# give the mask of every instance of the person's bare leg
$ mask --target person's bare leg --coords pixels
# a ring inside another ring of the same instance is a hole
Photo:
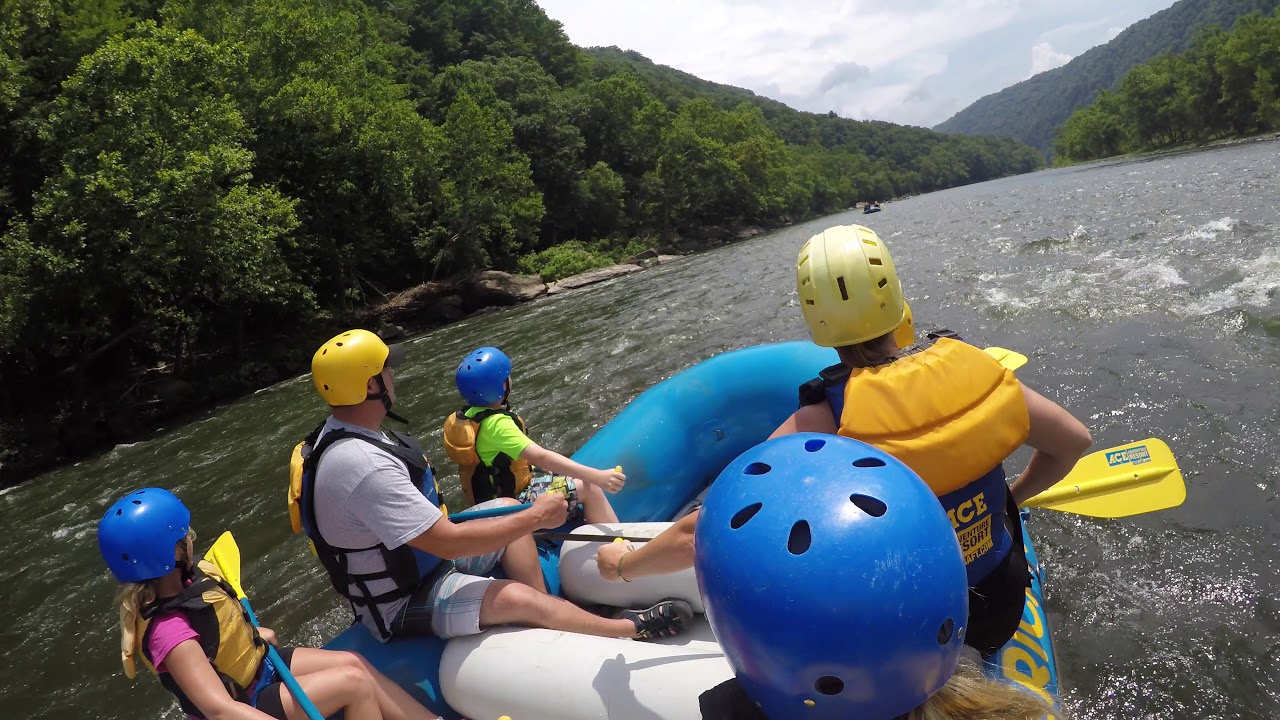
[[[383,720],[439,720],[437,715],[428,711],[403,689],[380,672],[360,654],[354,652],[321,650],[310,648],[296,648],[291,659],[291,668],[301,683],[301,677],[321,669],[344,668],[362,673],[371,681],[377,706]]]
[[[574,480],[577,486],[577,491],[584,508],[584,519],[587,524],[608,523],[619,523],[618,518],[607,497],[603,490],[597,486],[580,480]]]
[[[375,695],[375,686],[368,674],[362,668],[337,665],[305,673],[299,667],[294,673],[300,687],[319,712],[326,717],[336,714],[341,710],[348,720],[384,720]],[[288,689],[281,686],[280,691],[281,704],[288,720],[307,720],[307,715],[297,703]]]
[[[480,609],[480,627],[509,624],[561,630],[605,637],[632,638],[636,633],[635,624],[627,618],[613,619],[601,617],[588,612],[563,599],[541,593],[526,585],[512,581],[494,580],[486,589]]]
[[[547,593],[541,566],[535,542],[531,535],[526,535],[518,539],[507,546],[501,560],[501,564],[509,578],[525,585],[543,594]]]

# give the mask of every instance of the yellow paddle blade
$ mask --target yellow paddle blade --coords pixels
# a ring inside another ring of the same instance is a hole
[[[1029,362],[1025,355],[1014,351],[999,347],[992,346],[984,349],[985,352],[993,357],[1005,368],[1012,371],[1016,370]]]
[[[240,579],[240,552],[237,544],[230,531],[225,531],[205,554],[205,560],[214,563],[218,568],[223,577],[234,590],[238,599],[244,599],[246,596],[241,586]]]
[[[1185,484],[1173,454],[1165,443],[1158,439],[1148,439],[1096,452],[1082,458],[1066,478],[1027,502],[1027,507],[1040,507],[1089,516],[1113,518],[1130,516],[1175,507],[1183,503],[1186,496]]]

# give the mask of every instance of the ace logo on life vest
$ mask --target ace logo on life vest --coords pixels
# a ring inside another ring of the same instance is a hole
[[[985,499],[985,493],[979,493],[971,499],[961,503],[953,509],[948,509],[948,515],[959,539],[965,563],[968,564],[985,553],[993,550],[993,540],[991,532],[991,519]],[[980,517],[978,521],[973,521]]]

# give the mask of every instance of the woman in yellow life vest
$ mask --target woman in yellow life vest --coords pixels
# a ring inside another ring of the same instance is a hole
[[[194,718],[305,720],[304,712],[283,685],[266,652],[266,642],[275,643],[275,635],[267,627],[255,629],[230,586],[221,578],[212,562],[195,562],[189,510],[168,490],[147,487],[128,494],[109,507],[98,526],[98,544],[105,563],[122,585],[119,598],[122,661],[127,677],[135,678],[137,661],[159,677],[161,684],[176,696],[183,712]],[[435,717],[357,654],[306,648],[281,648],[278,652],[316,708],[327,717],[342,711],[348,720],[425,720]]]
[[[833,227],[810,239],[798,254],[797,283],[802,312],[815,344],[836,349],[842,364],[823,370],[820,380],[802,387],[800,408],[773,433],[830,432],[857,439],[888,452],[919,474],[938,496],[960,540],[970,585],[970,613],[965,642],[987,656],[1011,639],[1020,621],[1030,576],[1024,553],[1018,506],[1065,477],[1093,440],[1084,425],[1063,408],[1028,388],[986,353],[957,339],[941,338],[921,352],[901,356],[897,331],[907,311],[895,265],[884,242],[869,228],[854,225]],[[1010,487],[1006,483],[1002,461],[1024,444],[1035,449],[1029,464]]]

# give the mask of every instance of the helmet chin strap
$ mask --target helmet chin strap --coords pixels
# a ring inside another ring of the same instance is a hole
[[[407,425],[409,421],[392,411],[392,407],[393,403],[381,374],[374,376],[379,388],[379,392],[375,394],[371,393],[366,396],[370,399],[376,399],[381,401],[386,411],[386,416],[400,423]]]

